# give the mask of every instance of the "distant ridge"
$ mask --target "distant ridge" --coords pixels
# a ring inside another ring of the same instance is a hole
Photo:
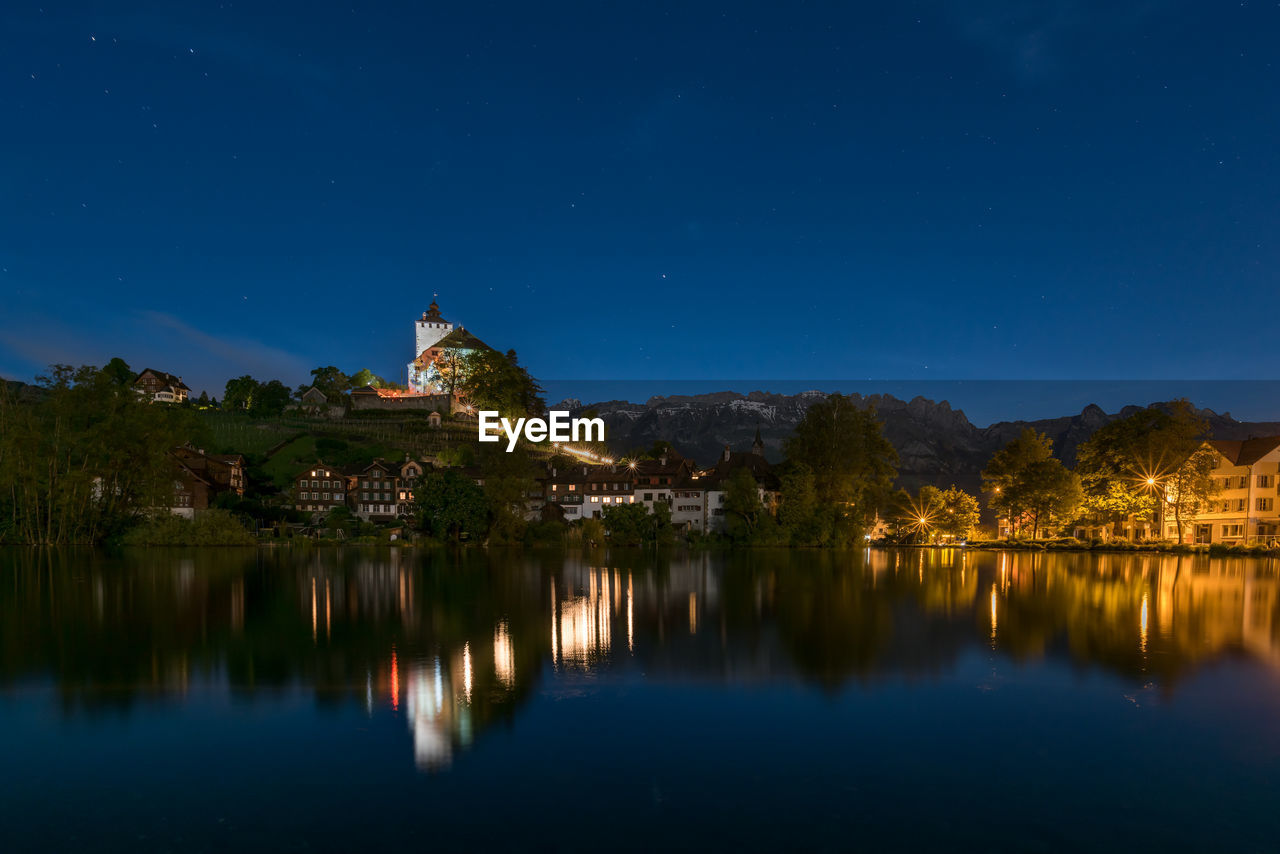
[[[1029,426],[1051,437],[1056,453],[1067,465],[1074,465],[1077,447],[1104,425],[1148,407],[1129,405],[1112,414],[1091,403],[1078,414],[1030,421],[1003,421],[984,428],[974,427],[962,410],[919,396],[907,402],[890,395],[853,395],[859,405],[872,405],[885,426],[885,434],[900,454],[899,484],[913,490],[924,484],[956,485],[975,493],[980,487],[980,473],[993,453]],[[712,462],[726,444],[740,450],[749,447],[758,426],[766,445],[766,457],[776,461],[782,458],[782,443],[812,404],[828,393],[815,391],[786,395],[758,391],[747,394],[726,391],[707,394],[656,396],[641,404],[617,400],[587,404],[569,399],[553,407],[577,414],[590,409],[606,421],[611,448],[617,453],[648,447],[661,438],[670,441],[682,453],[704,463]],[[1205,408],[1195,411],[1209,422],[1212,439],[1237,439],[1280,434],[1280,422],[1242,422]],[[1170,402],[1155,402],[1150,405],[1167,409]]]

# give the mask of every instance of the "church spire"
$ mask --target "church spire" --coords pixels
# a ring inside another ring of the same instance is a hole
[[[751,450],[752,453],[760,456],[764,456],[764,443],[762,439],[758,424]]]

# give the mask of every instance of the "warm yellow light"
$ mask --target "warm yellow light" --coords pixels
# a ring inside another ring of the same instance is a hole
[[[1156,482],[1154,478],[1153,477],[1149,477],[1146,482],[1148,486],[1154,486]]]

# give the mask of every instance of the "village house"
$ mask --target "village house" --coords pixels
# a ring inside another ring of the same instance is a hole
[[[213,455],[189,445],[171,449],[169,456],[172,463],[174,477],[172,495],[167,508],[170,512],[192,520],[197,513],[209,508],[219,495],[226,493],[243,496],[245,487],[245,459],[239,454]]]
[[[544,482],[543,493],[546,503],[558,507],[565,521],[589,518],[599,518],[607,507],[635,502],[634,475],[627,467],[614,465],[598,466],[576,464],[563,469],[551,469]]]
[[[671,490],[671,519],[673,526],[680,530],[702,533],[707,532],[707,491],[697,474],[693,474],[674,485]]]
[[[346,409],[345,399],[340,395],[333,398],[313,385],[299,396],[299,401],[296,407],[300,412],[313,417],[341,418],[345,413]]]
[[[584,502],[589,466],[583,465],[572,465],[564,468],[551,467],[545,480],[545,500],[549,508],[558,508],[560,516],[567,522],[577,521],[583,517]]]
[[[190,390],[179,377],[165,372],[147,368],[140,373],[135,379],[132,386],[135,392],[148,398],[153,402],[176,403],[185,402],[188,398]]]
[[[246,459],[240,454],[208,454],[204,451],[188,444],[174,449],[170,452],[188,468],[210,483],[215,493],[232,492],[238,496],[243,496],[246,483],[245,477]]]
[[[378,459],[356,473],[349,503],[352,505],[354,514],[365,521],[376,522],[386,522],[395,520],[399,514],[399,467]]]
[[[679,484],[692,479],[695,473],[695,468],[692,462],[682,456],[671,447],[661,452],[657,459],[646,458],[635,461],[629,468],[633,472],[635,480],[634,492],[636,501],[644,504],[647,510],[652,513],[657,504],[665,504],[671,509],[674,522],[675,511],[674,504],[674,491]]]
[[[419,461],[413,460],[406,454],[405,459],[399,464],[397,482],[395,487],[397,515],[402,517],[412,514],[415,498],[415,490],[424,473],[429,468]]]
[[[1204,544],[1264,544],[1280,541],[1280,435],[1239,440],[1210,440],[1204,443],[1218,454],[1218,464],[1211,475],[1220,489],[1205,511],[1183,521],[1183,541]],[[1166,505],[1163,516],[1165,538],[1177,540],[1178,530],[1171,509]]]
[[[320,516],[326,515],[335,508],[346,506],[351,482],[354,478],[335,467],[321,461],[311,465],[299,473],[295,479],[293,491],[295,509],[302,512],[307,512]]]
[[[590,466],[584,484],[585,488],[582,509],[582,518],[592,518],[601,516],[605,510],[612,506],[635,503],[635,482],[633,476],[624,465]]]
[[[173,488],[170,506],[166,509],[173,514],[189,520],[194,519],[194,515],[209,508],[214,493],[213,486],[209,481],[175,458]],[[163,509],[155,507],[155,510],[162,513]]]
[[[721,532],[726,528],[725,511],[729,482],[739,470],[747,470],[756,482],[759,499],[770,513],[776,513],[780,497],[780,480],[764,455],[764,445],[758,428],[751,450],[747,452],[734,452],[726,445],[720,458],[713,467],[700,473],[697,479],[703,490],[705,528],[706,532]]]

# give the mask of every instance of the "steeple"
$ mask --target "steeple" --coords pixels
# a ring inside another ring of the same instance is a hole
[[[430,304],[428,311],[424,313],[422,320],[440,322],[445,322],[440,312],[439,307],[434,298]]]
[[[754,440],[751,449],[751,453],[760,456],[764,456],[764,444],[761,435],[759,426],[757,426]]]

